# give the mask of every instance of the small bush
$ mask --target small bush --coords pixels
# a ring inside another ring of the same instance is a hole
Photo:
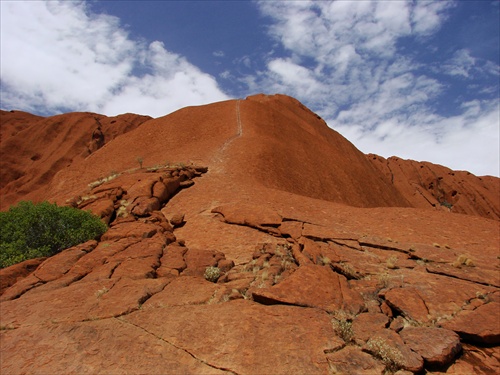
[[[398,370],[403,367],[404,358],[400,351],[396,348],[391,346],[384,340],[378,337],[369,340],[366,345],[367,350],[373,355],[381,360],[386,366],[386,370],[393,372]]]
[[[36,204],[24,201],[11,208],[6,212],[0,212],[0,269],[28,259],[51,256],[65,249],[87,241],[101,235],[107,230],[107,226],[97,217],[88,212],[83,211],[70,207],[59,207],[55,204],[47,202]]]
[[[345,319],[341,319],[339,320],[333,320],[333,323],[334,329],[338,336],[343,339],[346,343],[351,343],[354,339],[354,332],[352,328],[352,322]]]
[[[217,267],[207,267],[205,270],[204,275],[205,279],[211,282],[213,282],[215,283],[218,279],[220,277],[221,273],[220,269]]]

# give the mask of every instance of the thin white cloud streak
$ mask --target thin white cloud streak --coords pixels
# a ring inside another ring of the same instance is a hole
[[[185,106],[201,104],[228,99],[227,95],[220,90],[215,79],[188,62],[185,58],[167,50],[161,42],[155,41],[148,45],[131,39],[119,23],[119,19],[108,15],[92,13],[84,2],[52,1],[1,1],[1,104],[2,108],[12,108],[45,114],[71,110],[100,112],[109,115],[132,112],[155,116],[161,116]]]
[[[393,155],[418,160],[426,160],[459,169],[466,169],[476,174],[500,175],[498,101],[483,100],[463,104],[457,108],[460,114],[448,118],[438,115],[433,108],[434,100],[447,90],[446,84],[423,74],[419,63],[399,49],[398,42],[407,37],[423,42],[439,30],[454,6],[454,2],[424,2],[402,1],[395,2],[357,1],[316,2],[312,1],[279,2],[258,1],[258,6],[263,14],[274,19],[268,33],[288,51],[289,56],[273,57],[267,60],[267,70],[240,79],[255,91],[282,92],[296,97],[324,117],[333,128],[339,131],[364,152],[376,153],[386,157]],[[434,67],[434,71],[468,80],[475,74],[491,75],[498,80],[498,66],[491,61],[480,61],[463,48],[442,65]]]
[[[476,101],[464,106],[464,112],[460,115],[447,118],[429,114],[423,114],[412,119],[414,123],[400,121],[395,118],[379,122],[373,130],[366,130],[364,126],[351,123],[335,126],[337,130],[364,152],[388,156],[395,155],[407,159],[432,162],[443,165],[456,170],[465,170],[470,171],[477,175],[489,175],[500,176],[500,136],[499,117],[500,109],[497,101],[483,102]]]

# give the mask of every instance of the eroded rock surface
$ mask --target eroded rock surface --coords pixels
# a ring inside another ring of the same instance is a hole
[[[100,119],[106,145],[92,148],[92,153],[70,167],[46,178],[52,182],[35,193],[50,192],[48,198],[96,213],[111,228],[98,240],[75,246],[47,259],[32,260],[1,270],[0,321],[0,373],[118,373],[289,374],[490,374],[499,372],[500,283],[498,279],[500,231],[499,221],[484,218],[484,208],[467,211],[465,202],[476,194],[470,189],[452,195],[443,178],[444,198],[460,197],[451,203],[476,216],[454,214],[443,210],[419,210],[390,175],[380,176],[376,165],[328,129],[320,119],[291,98],[256,96],[248,100],[230,101],[178,111],[172,116],[130,124],[131,136],[114,139],[106,119]],[[126,165],[125,158],[145,152],[144,159],[160,163],[154,167]],[[191,157],[206,162],[207,167],[166,163],[174,151],[184,161]],[[11,202],[23,194],[15,193],[16,178],[6,186]],[[435,187],[421,192],[429,201],[440,198]],[[25,129],[19,121],[8,126],[16,135]],[[352,161],[365,160],[349,171]],[[313,155],[300,151],[312,148],[318,151]],[[277,140],[287,136],[286,147]],[[31,161],[44,160],[41,154]]]

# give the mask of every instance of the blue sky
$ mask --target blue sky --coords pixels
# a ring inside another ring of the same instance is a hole
[[[500,0],[472,1],[179,1],[18,1],[1,0],[0,49],[1,109],[18,109],[44,115],[70,111],[90,111],[111,115],[127,112],[162,116],[182,107],[247,96],[260,92],[288,94],[299,99],[364,152],[433,162],[480,175],[500,175],[499,64],[499,36]]]

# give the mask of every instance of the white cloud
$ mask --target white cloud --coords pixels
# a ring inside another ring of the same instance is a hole
[[[499,167],[498,106],[487,100],[464,103],[460,115],[447,118],[436,113],[435,101],[447,88],[447,84],[423,73],[423,65],[417,62],[411,54],[400,49],[401,38],[411,38],[422,44],[437,32],[456,4],[452,2],[377,1],[271,2],[263,0],[257,3],[262,13],[274,20],[269,33],[289,52],[289,57],[272,58],[267,63],[268,70],[241,80],[251,83],[253,89],[258,88],[273,92],[277,90],[295,96],[320,114],[332,126],[365,152],[377,153],[387,157],[393,155],[420,160],[427,160],[459,169],[468,169],[474,173],[500,175]],[[467,50],[463,49],[456,52],[450,60],[439,66],[439,71],[454,76],[467,78],[477,73],[498,77],[499,66],[489,61],[480,61]],[[426,66],[428,72],[433,70]]]
[[[446,74],[463,76],[465,78],[469,78],[471,69],[475,66],[476,60],[475,58],[471,56],[469,50],[462,49],[455,52],[453,56],[448,62],[444,64],[443,70]]]
[[[214,78],[203,72],[179,55],[168,51],[160,41],[147,45],[131,39],[115,17],[91,13],[84,2],[47,1],[27,2],[22,1],[8,2],[1,1],[1,57],[2,107],[21,109],[33,112],[50,113],[69,110],[92,111],[112,115],[127,112],[133,112],[155,116],[162,116],[183,106],[200,104],[227,99],[226,95],[220,90]]]
[[[500,139],[499,114],[500,109],[497,102],[483,102],[475,101],[463,105],[463,112],[459,115],[448,118],[441,117],[434,115],[423,115],[415,117],[413,123],[398,121],[394,118],[379,123],[373,131],[368,131],[361,125],[339,125],[334,128],[365,152],[375,153],[386,157],[394,155],[404,158],[422,161],[429,161],[449,167],[453,169],[473,171],[476,175],[493,175],[498,176],[500,172]]]

